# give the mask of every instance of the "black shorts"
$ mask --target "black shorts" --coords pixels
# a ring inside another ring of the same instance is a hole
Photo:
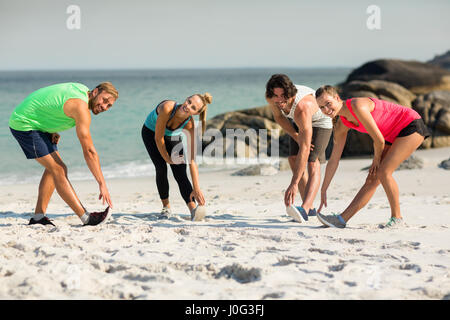
[[[51,134],[37,130],[24,131],[20,131],[10,128],[12,134],[18,142],[23,151],[28,159],[34,159],[42,157],[47,155],[53,152],[58,150],[56,144],[52,143]]]
[[[318,158],[320,163],[326,163],[326,157],[325,152],[329,142],[332,133],[332,129],[321,128],[317,127],[313,127],[313,133],[311,143],[314,145],[314,149],[309,152],[308,162],[315,162]],[[297,142],[293,138],[289,136],[289,156],[296,156],[299,151],[299,147]],[[291,122],[295,130],[298,132],[298,128],[292,120]]]
[[[429,130],[425,124],[422,118],[411,121],[406,127],[401,130],[397,136],[398,137],[403,137],[408,136],[416,132],[423,136],[424,136],[425,139],[431,136],[431,134]],[[389,145],[393,144],[385,140],[385,144]]]

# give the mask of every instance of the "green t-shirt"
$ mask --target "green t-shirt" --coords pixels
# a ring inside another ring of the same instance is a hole
[[[69,129],[75,126],[75,120],[69,117],[64,113],[63,106],[68,99],[80,99],[88,103],[88,94],[89,89],[85,85],[78,83],[61,83],[42,88],[32,93],[19,105],[15,108],[9,120],[9,125],[13,130],[24,131],[37,130],[52,133]]]

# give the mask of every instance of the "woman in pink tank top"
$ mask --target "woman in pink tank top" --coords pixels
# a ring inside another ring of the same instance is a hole
[[[377,187],[381,183],[386,193],[391,209],[391,218],[385,227],[389,227],[403,223],[399,202],[399,191],[398,186],[392,174],[404,160],[408,158],[422,143],[430,135],[426,126],[418,113],[412,109],[390,102],[373,98],[355,98],[342,101],[335,88],[331,86],[323,86],[316,91],[316,99],[322,112],[329,117],[337,119],[334,128],[334,144],[332,153],[328,161],[321,191],[321,204],[318,211],[320,212],[323,205],[327,206],[326,191],[337,169],[346,141],[348,131],[352,129],[369,134],[373,141],[374,155],[372,164],[366,181],[349,206],[339,215],[324,215],[317,213],[319,220],[325,225],[333,227],[344,228],[348,220],[368,203],[375,192]]]

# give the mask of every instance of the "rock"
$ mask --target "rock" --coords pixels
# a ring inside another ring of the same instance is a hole
[[[450,71],[441,68],[435,65],[416,61],[409,61],[389,59],[382,59],[380,60],[371,61],[352,71],[346,81],[346,83],[357,80],[365,81],[376,80],[382,80],[397,83],[409,90],[415,94],[421,94],[436,90],[450,90]]]
[[[205,138],[202,143],[203,151],[207,148],[223,148],[222,154],[232,154],[236,157],[257,157],[260,153],[268,156],[272,155],[272,135],[278,144],[279,140],[286,144],[286,139],[277,140],[280,135],[285,135],[282,129],[273,119],[272,112],[268,106],[261,107],[244,110],[229,112],[219,115],[207,121],[206,128],[207,131],[213,129],[213,131],[206,132],[206,136],[210,136],[212,132],[215,139]],[[280,146],[281,153],[280,156],[287,155],[286,146]],[[245,156],[242,151],[245,148]],[[233,133],[237,138],[233,138]],[[278,149],[277,145],[273,147]],[[234,151],[230,149],[234,147]]]
[[[252,165],[250,166],[232,173],[232,176],[266,176],[274,175],[278,173],[278,169],[273,166],[268,164],[259,164],[257,165]]]
[[[435,65],[442,68],[449,69],[450,69],[450,50],[445,53],[441,55],[436,55],[432,60],[428,61],[427,62],[427,63]]]
[[[449,159],[442,161],[438,166],[438,167],[448,170],[450,170],[450,157]]]
[[[438,130],[434,130],[431,139],[431,147],[433,148],[437,148],[450,146],[450,135],[449,135]]]
[[[398,84],[392,82],[380,80],[376,80],[364,81],[356,80],[343,84],[341,87],[341,98],[346,99],[356,97],[371,97],[389,101],[405,106],[411,107],[411,102],[416,98],[415,94]]]
[[[235,138],[230,135],[222,135],[222,133],[218,131],[217,135],[213,141],[207,140],[209,142],[205,142],[205,136],[203,143],[203,156],[209,157],[220,158],[258,158],[258,142],[256,136],[247,136],[247,138],[244,136]]]
[[[251,116],[257,116],[262,117],[268,119],[273,122],[275,122],[273,114],[271,109],[269,105],[265,105],[267,106],[263,106],[249,109],[240,110],[240,112]]]
[[[412,155],[411,156],[402,162],[396,170],[405,170],[418,169],[422,169],[423,167],[423,163],[424,163],[422,159],[416,156]],[[366,171],[370,169],[370,166],[360,169],[362,170],[360,171]]]
[[[450,134],[450,91],[435,91],[419,96],[412,102],[413,109],[417,111],[421,116],[424,120],[428,127],[432,128],[432,130],[438,130],[444,133]]]
[[[419,113],[430,130],[431,134],[430,138],[425,140],[422,146],[436,148],[450,146],[450,91],[433,91],[423,95],[419,95],[412,103],[412,108]]]
[[[291,170],[289,163],[287,158],[280,158],[280,160],[277,165],[278,170],[283,171]]]
[[[411,155],[410,157],[403,161],[400,165],[397,170],[403,170],[418,169],[422,169],[423,167],[423,160],[417,156]]]
[[[349,130],[347,135],[347,139],[346,144],[343,151],[342,157],[353,156],[364,155],[368,155],[373,154],[373,142],[371,137],[367,134],[361,133],[354,130]]]

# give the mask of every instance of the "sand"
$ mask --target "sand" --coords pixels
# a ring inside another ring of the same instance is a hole
[[[37,184],[0,186],[0,299],[337,299],[450,299],[450,171],[438,167],[438,163],[449,158],[450,148],[415,151],[415,155],[424,160],[424,168],[398,171],[394,174],[400,186],[400,202],[406,226],[395,229],[382,229],[378,226],[387,222],[391,211],[381,186],[369,204],[350,221],[345,229],[324,228],[316,217],[301,225],[285,214],[283,195],[292,175],[287,170],[268,176],[234,176],[232,170],[202,173],[200,177],[201,186],[207,200],[207,218],[200,222],[192,222],[174,181],[170,176],[172,209],[178,215],[168,220],[156,219],[161,206],[153,178],[107,180],[114,206],[112,219],[104,225],[85,228],[55,192],[48,208],[48,216],[57,226],[27,225],[33,211],[37,194]],[[364,181],[366,173],[359,170],[370,165],[371,159],[343,159],[328,192],[328,207],[322,213],[340,212],[347,206]],[[104,208],[98,200],[98,188],[95,181],[72,182],[85,207],[94,212]],[[318,195],[316,205],[321,202]]]

